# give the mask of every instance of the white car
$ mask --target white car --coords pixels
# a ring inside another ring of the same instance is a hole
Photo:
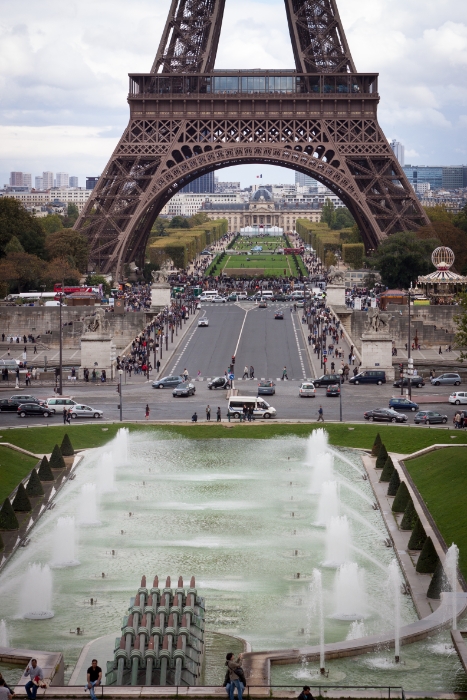
[[[301,383],[299,390],[299,396],[302,397],[315,397],[316,393],[315,385],[311,382],[306,382],[306,381]]]
[[[243,293],[237,293],[237,300],[246,300],[248,299],[248,295]]]
[[[103,411],[89,407],[90,406],[80,404],[76,404],[72,407],[71,414],[71,418],[81,418],[85,417],[92,418],[103,418]]]
[[[214,297],[213,297],[209,300],[213,303],[225,303],[226,301],[226,299],[224,297],[220,296],[216,296]]]
[[[449,403],[457,405],[463,404],[467,404],[467,392],[461,391],[457,391],[459,392],[453,392],[449,397]]]
[[[209,325],[209,320],[206,318],[200,318],[198,322],[198,327],[208,327]]]

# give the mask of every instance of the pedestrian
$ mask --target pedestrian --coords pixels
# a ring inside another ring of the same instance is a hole
[[[85,688],[85,691],[89,689],[90,693],[91,700],[96,700],[95,690],[94,692],[95,687],[101,685],[102,674],[102,670],[97,664],[97,660],[92,658],[92,664],[87,670],[87,684]]]
[[[246,422],[248,414],[248,408],[246,404],[244,404],[243,407],[242,411],[243,413],[243,421]]]
[[[243,689],[243,685],[240,679],[240,674],[236,672],[241,668],[241,672],[243,671],[241,664],[241,654],[235,662],[234,658],[234,654],[230,651],[226,656],[226,665],[228,669],[229,673],[230,684],[229,691],[229,696],[230,700],[234,700],[234,695],[235,687],[237,690],[238,700],[242,700]]]
[[[216,413],[216,422],[221,422],[221,409],[222,408],[218,407]]]
[[[281,380],[285,380],[286,378],[288,381],[287,369],[285,365],[282,372],[282,375]]]
[[[30,676],[30,681],[25,685],[25,689],[29,700],[35,700],[40,681],[43,681],[43,672],[41,668],[37,665],[37,659],[32,659],[29,665],[28,665],[24,674],[26,676]]]
[[[67,412],[66,420],[67,424],[71,424],[72,413],[72,409],[70,407]]]
[[[250,379],[254,379],[254,368],[251,364],[250,369]]]
[[[248,366],[246,366],[245,365],[243,374],[242,379],[248,379],[249,375],[249,373]]]
[[[192,422],[197,422],[198,418],[196,411],[195,411],[193,415],[192,416]]]
[[[0,674],[0,696],[1,700],[6,700],[12,698],[14,694],[14,691],[7,684],[1,673]],[[7,695],[2,689],[4,688],[7,692]]]
[[[314,700],[309,686],[305,685],[307,686],[303,686],[303,690],[302,691],[299,695],[297,699],[298,700]]]
[[[253,411],[254,413],[253,405],[250,405],[248,409],[248,420],[250,423],[253,419]]]
[[[439,348],[439,349],[438,353],[441,354],[442,354],[442,350],[440,345]]]
[[[184,381],[187,381],[189,376],[188,370],[185,368],[183,372],[183,375]]]
[[[158,359],[156,363],[156,368],[158,374],[159,372],[161,363],[159,359]]]
[[[317,422],[318,422],[322,421],[324,424],[324,413],[321,405],[320,404],[318,411],[318,418]]]
[[[148,420],[149,418],[150,412],[150,408],[148,404],[146,404],[145,413],[145,419]]]
[[[205,411],[206,409],[206,420],[209,421],[210,421],[211,417],[211,410],[210,405],[207,405]]]
[[[34,349],[33,354],[37,354],[37,349],[36,345],[34,345]]]

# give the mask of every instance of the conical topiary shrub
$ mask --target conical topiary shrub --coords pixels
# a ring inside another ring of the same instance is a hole
[[[62,454],[58,445],[55,445],[49,463],[51,469],[65,469],[66,467]]]
[[[434,573],[439,559],[438,555],[431,539],[431,537],[427,537],[424,544],[416,566],[416,571],[419,573]]]
[[[387,459],[382,471],[380,479],[381,482],[390,482],[393,473],[395,469],[393,462],[390,456],[388,455]]]
[[[450,592],[452,588],[446,575],[440,560],[439,559],[436,567],[427,592],[427,597],[435,600],[439,600],[441,592]]]
[[[411,497],[409,495],[409,500],[404,513],[400,526],[401,530],[412,530],[414,527],[417,518],[417,514]]]
[[[2,538],[0,534],[0,550],[1,552],[4,548],[4,543]]]
[[[373,444],[371,453],[372,455],[377,457],[379,453],[380,448],[382,444],[382,441],[379,433],[378,433]]]
[[[36,469],[33,469],[30,476],[28,483],[26,487],[26,494],[30,497],[37,497],[43,495],[44,491],[42,486]]]
[[[388,455],[386,448],[384,444],[381,444],[381,445],[376,461],[375,468],[379,469],[383,469],[385,465]]]
[[[422,550],[424,544],[427,538],[427,536],[423,526],[420,520],[417,515],[415,524],[408,545],[408,550]]]
[[[392,507],[392,511],[396,513],[404,513],[410,499],[410,495],[407,486],[405,482],[401,482],[396,494]]]
[[[38,473],[39,478],[41,482],[46,482],[56,480],[50,468],[49,462],[45,454],[41,462]]]
[[[63,457],[68,456],[73,456],[74,454],[74,450],[70,439],[68,435],[69,434],[65,434],[62,441],[60,448],[61,453]]]
[[[0,530],[15,530],[19,529],[19,525],[18,521],[11,504],[8,498],[6,498],[0,510]]]
[[[23,483],[20,483],[17,490],[15,497],[12,504],[13,510],[16,512],[31,512],[32,508],[30,501]]]
[[[394,468],[394,470],[391,477],[388,488],[387,495],[391,496],[395,496],[400,485],[400,478],[397,469]]]

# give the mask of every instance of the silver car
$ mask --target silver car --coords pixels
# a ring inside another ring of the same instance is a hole
[[[436,377],[431,377],[431,384],[436,386],[443,385],[452,385],[459,386],[461,383],[461,376],[457,373],[446,373]]]
[[[71,418],[81,418],[85,417],[90,418],[103,418],[103,411],[89,407],[90,406],[79,404],[75,404],[71,410]]]

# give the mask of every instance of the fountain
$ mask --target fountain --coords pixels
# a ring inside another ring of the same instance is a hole
[[[452,629],[457,630],[457,598],[458,570],[459,550],[457,546],[453,543],[449,548],[446,554],[445,561],[445,572],[450,584],[452,592],[451,600],[452,604]]]
[[[76,540],[75,521],[74,517],[62,517],[57,520],[56,528],[54,532],[52,558],[50,564],[52,568],[63,568],[80,565],[80,563],[76,558]]]
[[[323,602],[322,579],[321,572],[317,569],[313,569],[312,578],[310,587],[312,595],[312,609],[317,619],[319,634],[320,660],[320,673],[324,675],[325,673],[325,655],[324,632],[324,615]]]
[[[120,428],[111,444],[111,455],[113,464],[117,466],[125,465],[128,461],[128,452],[129,430],[128,428]]]
[[[3,647],[8,647],[10,646],[8,630],[6,623],[4,619],[3,618],[0,622],[0,648]]]
[[[107,452],[102,455],[98,468],[97,467],[98,481],[98,492],[102,494],[116,491],[115,484],[115,475],[114,458],[113,453]]]
[[[320,455],[325,454],[328,450],[328,434],[323,428],[319,428],[312,431],[312,432],[307,441],[306,454],[306,463],[311,466],[315,466]]]
[[[323,482],[323,484],[319,501],[317,518],[315,522],[315,526],[327,527],[331,520],[339,515],[339,509],[338,486],[336,481]]]
[[[365,637],[367,633],[365,629],[365,625],[363,621],[356,620],[351,623],[346,639],[349,641]]]
[[[364,573],[355,562],[347,562],[340,567],[336,574],[334,591],[335,597],[335,612],[330,616],[334,619],[346,621],[362,619],[366,616],[366,594],[364,582]]]
[[[388,580],[389,592],[393,602],[394,625],[395,635],[395,655],[394,660],[397,665],[400,661],[400,630],[401,622],[400,617],[401,599],[401,584],[402,582],[399,568],[397,560],[393,559],[388,568],[389,578]]]
[[[346,515],[338,517],[331,517],[326,532],[326,542],[325,559],[322,566],[333,568],[337,568],[346,563],[350,560],[350,552],[352,545],[351,540],[350,525]]]
[[[322,487],[325,482],[333,481],[333,467],[334,459],[332,455],[328,453],[321,453],[316,456],[316,458],[313,471],[311,481],[310,493],[315,494],[320,494],[322,490]]]
[[[82,486],[79,507],[79,522],[80,526],[90,527],[91,526],[100,526],[101,522],[97,516],[97,500],[96,485],[92,483],[87,483]]]
[[[25,575],[23,586],[21,593],[20,614],[24,619],[39,620],[48,619],[54,617],[54,613],[52,609],[52,575],[49,566],[35,563],[29,565],[28,569]]]

